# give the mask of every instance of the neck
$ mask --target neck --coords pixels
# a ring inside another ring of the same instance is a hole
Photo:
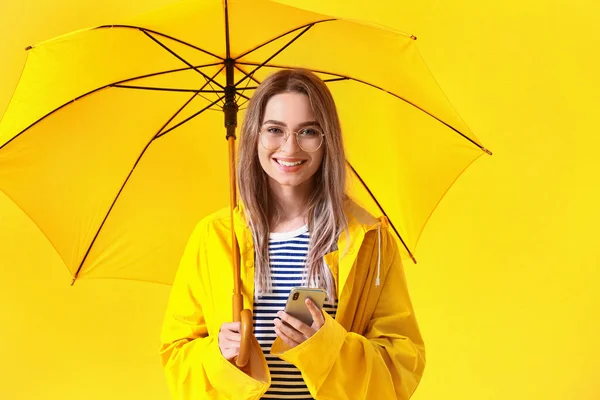
[[[312,182],[308,181],[298,186],[283,186],[271,181],[270,182],[270,186],[271,192],[279,210],[277,223],[294,221],[306,223],[306,215],[310,193],[312,188]]]

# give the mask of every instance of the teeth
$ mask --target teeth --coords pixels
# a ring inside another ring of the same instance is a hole
[[[288,162],[281,160],[277,160],[278,163],[283,166],[288,166],[288,167],[300,165],[304,161],[292,162]]]

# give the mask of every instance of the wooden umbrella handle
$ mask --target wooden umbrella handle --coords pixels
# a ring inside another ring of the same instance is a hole
[[[253,334],[253,330],[252,311],[248,309],[243,309],[243,297],[241,293],[241,284],[239,276],[239,248],[237,244],[237,240],[233,237],[234,245],[233,252],[235,275],[233,302],[233,321],[242,323],[241,324],[240,332],[241,336],[239,353],[235,360],[236,366],[241,369],[245,368],[249,360],[251,348],[251,342]]]
[[[252,311],[248,309],[243,309],[240,314],[241,324],[240,334],[241,332],[241,337],[240,348],[239,353],[235,360],[235,362],[238,368],[242,369],[246,367],[248,363],[250,357],[251,345],[251,339],[253,334]]]

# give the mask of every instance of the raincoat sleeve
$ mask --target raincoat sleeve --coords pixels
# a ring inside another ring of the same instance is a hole
[[[173,285],[162,330],[160,354],[172,398],[177,400],[200,399],[257,399],[268,389],[268,383],[255,379],[241,371],[221,355],[216,335],[209,335],[202,306],[205,302],[205,292],[202,281],[205,274],[202,268],[206,268],[206,256],[202,248],[205,243],[206,226],[200,223],[193,233],[185,250]]]
[[[376,306],[363,335],[348,331],[325,312],[325,324],[316,334],[303,343],[290,349],[278,338],[271,351],[275,354],[298,367],[313,397],[317,399],[409,399],[415,390],[422,376],[425,362],[425,350],[413,311],[407,288],[398,247],[388,233],[387,250],[383,254],[384,259],[389,260],[386,266],[382,263],[382,274],[386,271]]]

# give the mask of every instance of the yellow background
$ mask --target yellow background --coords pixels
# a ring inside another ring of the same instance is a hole
[[[428,350],[428,362],[422,383],[413,400],[600,399],[600,294],[600,249],[597,231],[600,221],[600,172],[598,108],[600,104],[600,29],[600,5],[595,1],[527,1],[481,2],[471,1],[367,2],[371,8],[365,11],[358,1],[286,0],[315,10],[352,18],[364,18],[417,35],[421,53],[451,101],[481,141],[495,153],[493,157],[481,157],[456,183],[431,218],[417,249],[418,265],[406,265],[410,288]],[[157,355],[159,329],[169,288],[158,285],[112,280],[82,280],[70,288],[70,276],[53,249],[22,212],[0,193],[0,399],[165,399],[169,398]],[[1,2],[0,12],[0,113],[9,101],[25,59],[25,46],[68,31],[107,22],[110,16],[122,17],[169,1],[146,0],[143,7],[130,1],[108,0],[103,4],[69,0],[38,0],[34,3]],[[16,250],[23,241],[32,245],[26,254]]]

